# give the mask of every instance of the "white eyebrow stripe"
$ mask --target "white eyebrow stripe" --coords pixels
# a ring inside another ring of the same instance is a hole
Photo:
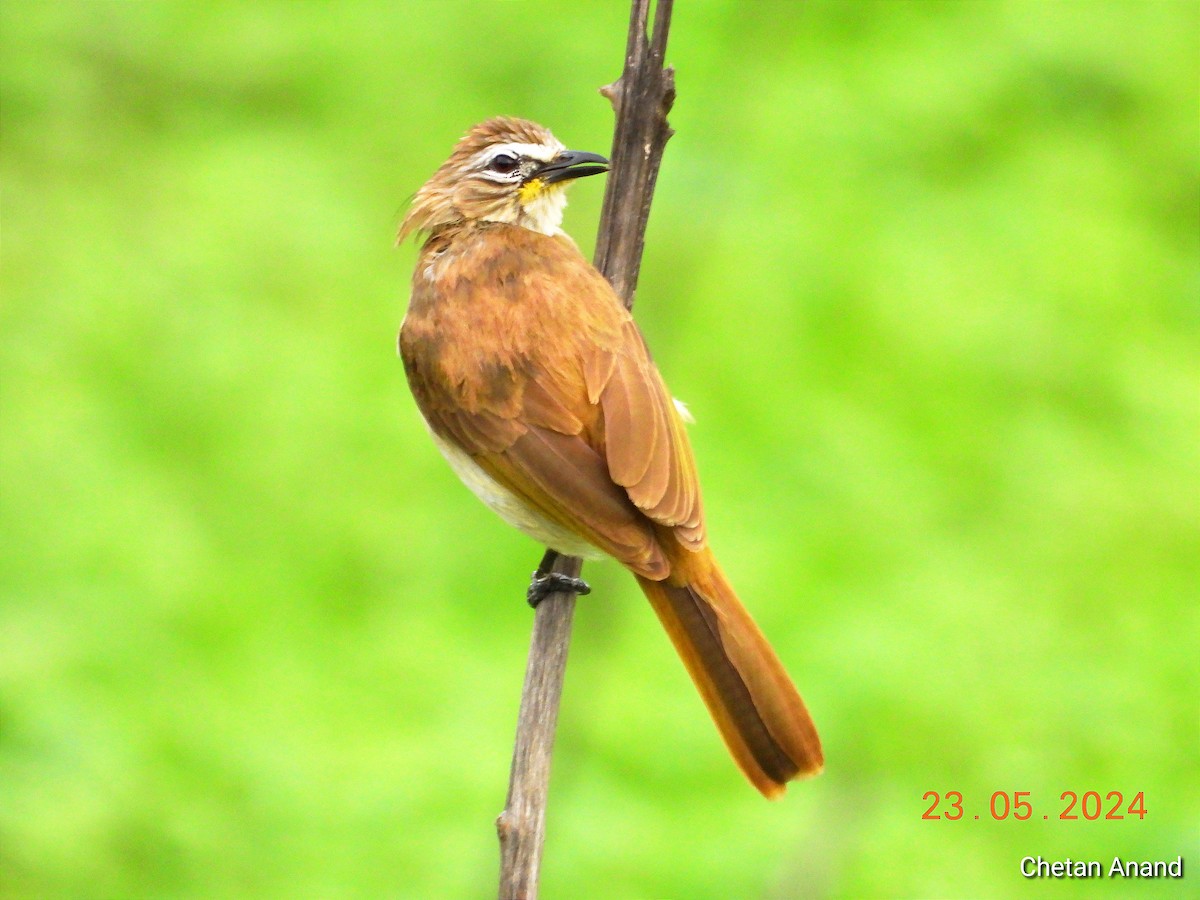
[[[552,145],[513,142],[502,144],[491,148],[479,158],[481,166],[485,166],[497,156],[505,153],[518,157],[526,157],[538,160],[542,162],[548,162],[565,149],[563,145],[556,143]]]

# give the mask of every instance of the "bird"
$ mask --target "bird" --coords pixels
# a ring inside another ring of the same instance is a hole
[[[437,448],[464,484],[505,521],[555,552],[590,559],[612,557],[633,574],[684,663],[734,760],[753,786],[771,800],[783,794],[789,781],[818,774],[824,766],[820,739],[806,706],[773,649],[740,601],[709,548],[695,463],[680,409],[673,400],[633,318],[606,280],[561,228],[567,185],[609,169],[606,157],[567,149],[547,128],[526,119],[496,116],[468,129],[445,162],[416,192],[396,240],[424,234],[397,343],[411,393]],[[587,590],[584,582],[544,571],[545,560],[531,584],[530,601],[554,589]]]

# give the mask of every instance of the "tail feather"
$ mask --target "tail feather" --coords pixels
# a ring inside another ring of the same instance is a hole
[[[824,761],[817,731],[800,696],[774,652],[707,551],[702,551],[690,566],[683,584],[650,580],[638,575],[638,580],[691,675],[735,761],[752,784],[769,799],[782,795],[789,780],[819,774]]]

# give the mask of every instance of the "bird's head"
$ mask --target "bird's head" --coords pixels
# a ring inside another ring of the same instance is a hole
[[[574,179],[607,171],[609,161],[594,153],[567,150],[548,129],[527,120],[499,116],[475,126],[460,140],[449,158],[417,192],[399,231],[399,242],[413,232],[434,230],[467,221],[490,221],[514,224],[551,235],[559,233],[566,200],[565,187]]]

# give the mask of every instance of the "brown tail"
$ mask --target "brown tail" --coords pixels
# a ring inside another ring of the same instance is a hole
[[[684,571],[661,583],[638,576],[638,580],[691,675],[735,761],[754,786],[770,800],[781,796],[790,780],[820,773],[824,761],[817,731],[802,700],[774,652],[726,580],[709,551],[692,555]]]

